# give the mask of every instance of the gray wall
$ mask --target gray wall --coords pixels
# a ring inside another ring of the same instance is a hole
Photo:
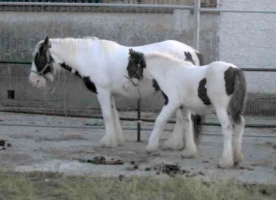
[[[276,14],[250,13],[222,13],[220,14],[219,25],[219,59],[224,61],[231,62],[240,67],[253,68],[275,68],[276,64],[276,20]],[[248,82],[249,92],[256,93],[276,93],[276,80],[275,78],[276,72],[268,72],[264,73],[252,72],[247,72],[246,77]],[[276,5],[275,0],[229,0],[222,0],[219,2],[220,8],[225,9],[252,10],[276,11]]]

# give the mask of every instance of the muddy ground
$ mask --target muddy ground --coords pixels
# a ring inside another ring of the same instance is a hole
[[[246,128],[245,133],[243,146],[245,159],[239,166],[225,170],[216,168],[218,161],[222,152],[222,136],[220,133],[220,127],[207,127],[203,128],[204,134],[198,147],[198,156],[194,159],[182,159],[179,151],[168,151],[160,150],[158,155],[150,155],[146,154],[145,149],[152,125],[151,123],[146,123],[142,124],[142,142],[136,142],[136,124],[133,122],[122,121],[126,140],[124,144],[116,148],[101,148],[97,146],[98,141],[100,140],[104,133],[102,120],[97,119],[77,118],[69,118],[52,116],[19,114],[1,112],[0,117],[0,149],[0,166],[1,170],[30,171],[36,170],[41,171],[46,171],[63,172],[67,174],[88,174],[94,176],[128,176],[132,175],[143,176],[153,175],[154,176],[166,176],[175,172],[182,176],[197,177],[207,180],[218,179],[234,180],[242,182],[272,184],[276,184],[276,129],[270,128]],[[165,131],[161,139],[161,144],[170,137],[172,131]],[[166,129],[171,130],[173,125],[168,125]]]

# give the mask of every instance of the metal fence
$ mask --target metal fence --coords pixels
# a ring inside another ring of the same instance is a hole
[[[28,82],[31,54],[36,43],[47,36],[54,37],[80,37],[93,35],[105,39],[113,40],[124,45],[141,45],[169,39],[174,39],[195,47],[201,51],[206,64],[215,60],[230,59],[235,52],[223,55],[228,44],[223,45],[221,36],[225,33],[220,20],[226,20],[224,13],[240,14],[244,16],[250,14],[261,14],[273,19],[276,17],[276,13],[261,11],[241,11],[201,8],[200,4],[190,5],[172,5],[136,4],[127,4],[121,2],[111,3],[87,3],[92,1],[80,1],[85,3],[65,3],[61,1],[57,3],[50,2],[13,2],[0,2],[0,78],[1,82],[0,89],[0,111],[7,111],[49,114],[71,116],[83,116],[101,118],[100,108],[95,95],[87,91],[83,86],[80,80],[67,73],[60,73],[58,79],[59,83],[54,94],[46,91],[42,92],[32,87]],[[276,111],[275,107],[276,103],[275,92],[266,91],[266,88],[260,89],[263,84],[269,85],[274,83],[275,70],[270,66],[256,66],[252,67],[239,60],[245,60],[242,54],[238,61],[232,63],[244,68],[250,90],[249,99],[246,114],[249,115],[275,117]],[[142,114],[138,113],[143,121],[154,121],[156,114],[161,108],[163,104],[163,100],[158,94],[142,100],[141,105]],[[123,120],[137,120],[137,101],[118,96],[116,100]],[[241,46],[251,46],[249,41],[243,40]],[[261,33],[258,40],[263,41]],[[231,35],[231,26],[228,30]],[[258,59],[262,59],[261,55]]]

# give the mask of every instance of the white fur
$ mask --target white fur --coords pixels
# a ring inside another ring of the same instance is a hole
[[[81,76],[89,76],[90,80],[93,81],[96,86],[98,94],[97,95],[102,111],[105,123],[105,135],[100,142],[101,146],[110,147],[116,147],[118,144],[123,142],[123,134],[115,104],[112,94],[120,94],[129,97],[137,98],[139,95],[137,88],[132,85],[129,81],[125,79],[126,69],[128,62],[129,48],[144,52],[156,51],[169,53],[176,57],[184,60],[185,58],[184,52],[190,52],[196,64],[199,65],[199,61],[196,52],[192,47],[176,41],[170,40],[143,46],[131,47],[122,46],[112,41],[102,40],[95,38],[73,39],[75,38],[65,38],[63,39],[50,39],[51,47],[49,51],[55,62],[54,65],[54,74],[58,72],[61,68],[59,64],[64,63],[64,62],[75,70],[79,72]],[[144,79],[140,84],[139,87],[142,97],[146,96],[155,92],[154,88],[152,86],[152,78]],[[30,73],[30,82],[37,87],[46,87],[46,79],[33,72]],[[34,57],[43,41],[40,41],[36,46],[33,55]],[[182,135],[182,131],[178,128],[174,134]],[[36,71],[36,67],[33,62],[31,71]],[[181,119],[177,119],[177,123],[182,124]],[[45,76],[52,76],[50,79],[54,79],[52,74],[48,74]],[[179,136],[173,138],[179,138]]]
[[[153,77],[158,83],[162,91],[167,95],[169,100],[167,105],[165,105],[155,121],[154,128],[150,137],[149,142],[146,148],[148,152],[156,151],[158,149],[159,137],[163,130],[166,122],[175,110],[181,106],[183,106],[182,112],[183,122],[183,126],[186,130],[185,141],[185,149],[182,153],[183,157],[190,158],[195,156],[197,151],[193,136],[193,130],[191,120],[191,111],[203,114],[209,114],[214,109],[221,124],[224,137],[224,146],[222,156],[219,162],[219,167],[224,168],[233,166],[234,162],[240,162],[242,159],[241,145],[244,126],[245,123],[242,117],[242,124],[236,124],[232,120],[227,111],[232,95],[228,96],[225,87],[224,73],[229,67],[238,68],[232,64],[223,62],[214,62],[208,65],[199,67],[195,67],[190,63],[178,59],[170,55],[159,53],[144,53],[144,58],[146,62],[145,75]],[[212,104],[207,106],[203,102],[198,96],[198,90],[199,82],[206,77],[207,80],[206,86],[207,90],[207,94]],[[234,149],[232,149],[232,135],[234,135],[233,141]],[[232,123],[236,125],[233,127]]]

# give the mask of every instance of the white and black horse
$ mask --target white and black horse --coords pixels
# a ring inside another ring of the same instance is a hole
[[[208,114],[215,111],[221,124],[224,137],[224,147],[222,157],[219,162],[219,167],[223,168],[230,167],[239,162],[243,159],[242,150],[242,138],[244,130],[245,122],[242,116],[245,108],[247,90],[245,77],[240,69],[233,64],[219,61],[200,67],[196,67],[192,64],[176,58],[170,55],[162,53],[141,53],[130,49],[129,63],[127,68],[129,77],[141,81],[145,78],[149,77],[155,79],[163,93],[167,98],[167,104],[165,105],[155,121],[154,128],[151,135],[146,149],[150,152],[158,150],[159,137],[164,128],[166,122],[176,109],[181,109],[183,120],[183,127],[186,129],[185,134],[185,149],[182,153],[182,157],[194,157],[197,151],[193,136],[193,131],[191,123],[191,112],[195,112],[204,115]]]
[[[102,112],[105,124],[105,135],[99,145],[106,147],[114,147],[123,142],[124,139],[115,104],[114,95],[119,94],[129,97],[139,97],[139,93],[136,87],[129,81],[125,79],[126,69],[128,62],[128,57],[129,47],[123,46],[115,42],[106,40],[101,40],[97,38],[85,38],[81,39],[69,38],[56,38],[50,39],[47,37],[44,41],[40,41],[36,46],[33,55],[33,60],[29,79],[32,85],[40,88],[45,87],[47,81],[54,81],[55,74],[61,69],[65,69],[73,73],[82,78],[87,88],[96,94],[101,107]],[[201,54],[188,45],[171,40],[161,42],[142,46],[133,47],[134,49],[145,52],[154,51],[165,52],[170,53],[176,57],[200,65]],[[183,148],[183,143],[182,138],[177,138],[180,134],[177,132],[182,132],[182,118],[179,109],[177,116],[177,122],[174,131],[176,137],[166,142],[166,147],[174,149],[179,149]],[[152,79],[145,79],[139,84],[139,89],[142,97],[156,92],[159,88]]]

